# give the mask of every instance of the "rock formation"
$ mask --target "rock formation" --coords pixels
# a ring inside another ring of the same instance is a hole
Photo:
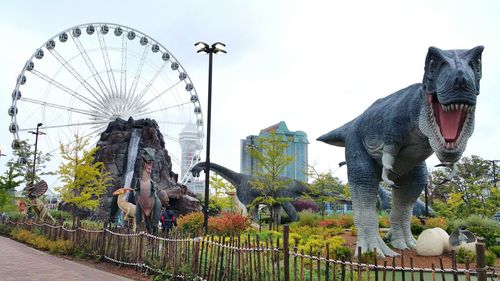
[[[113,217],[117,210],[116,200],[111,193],[119,188],[124,187],[127,166],[128,148],[132,133],[134,129],[140,130],[140,140],[138,146],[138,151],[133,171],[133,181],[139,178],[143,161],[140,153],[144,147],[150,147],[155,149],[156,156],[151,177],[157,184],[159,196],[163,206],[169,205],[178,215],[201,210],[201,204],[187,188],[185,185],[177,182],[178,176],[172,169],[172,163],[162,135],[155,120],[147,119],[134,120],[130,118],[126,121],[119,118],[114,121],[109,123],[107,129],[102,133],[97,145],[100,148],[96,154],[95,161],[99,161],[103,162],[106,168],[111,174],[113,181],[107,192],[102,199],[102,204],[97,212],[97,217],[102,218],[106,218]],[[129,201],[134,202],[132,197]]]

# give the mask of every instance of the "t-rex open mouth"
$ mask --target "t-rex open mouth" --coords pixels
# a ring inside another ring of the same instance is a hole
[[[452,149],[455,148],[465,123],[470,112],[473,110],[474,106],[462,103],[450,103],[446,105],[439,103],[438,99],[436,94],[429,94],[427,100],[431,107],[433,114],[435,123],[437,124],[440,134],[442,138],[443,146],[448,149]]]

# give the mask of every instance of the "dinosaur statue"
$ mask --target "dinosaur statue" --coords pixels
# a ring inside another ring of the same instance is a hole
[[[234,208],[235,213],[245,216],[248,216],[248,212],[246,206],[242,203],[241,202],[236,195],[236,192],[232,190],[231,191],[227,191],[226,194],[231,198]]]
[[[155,150],[152,148],[145,148],[142,155],[143,161],[143,166],[141,178],[136,180],[134,187],[135,191],[136,205],[136,211],[135,215],[136,227],[140,227],[143,219],[144,220],[148,233],[157,233],[161,210],[162,205],[158,196],[155,182],[152,180],[150,175],[154,164],[155,156]]]
[[[239,173],[212,162],[210,164],[210,170],[215,172],[234,186],[236,190],[236,195],[240,202],[247,206],[251,204],[254,199],[260,196],[260,192],[251,187],[250,182],[256,178],[256,176]],[[279,190],[275,196],[279,197],[298,198],[308,191],[307,184],[293,179],[290,183],[288,188]],[[293,221],[298,220],[298,216],[294,206],[289,202],[282,204],[282,207],[291,219]],[[201,171],[205,169],[206,163],[204,162],[198,162],[191,170],[193,176],[198,177]],[[254,220],[257,220],[257,210],[253,210],[253,216]]]
[[[134,190],[131,188],[124,187],[118,189],[112,193],[113,195],[117,196],[117,204],[119,208],[123,211],[125,220],[129,218],[133,219],[132,220],[133,231],[135,232],[136,228],[135,222],[136,206],[136,205],[129,202],[125,199],[125,194]]]
[[[413,205],[427,183],[428,179],[425,160],[434,153],[441,162],[452,169],[451,177],[456,169],[456,163],[461,157],[466,147],[467,141],[473,132],[476,100],[479,93],[479,83],[481,76],[481,55],[484,47],[479,46],[469,50],[444,50],[434,47],[429,47],[425,63],[423,82],[415,84],[378,100],[356,118],[339,128],[319,137],[318,140],[333,145],[344,147],[347,163],[348,177],[353,205],[355,226],[358,230],[357,244],[364,252],[376,249],[382,255],[393,256],[398,254],[390,249],[379,236],[376,206],[378,184],[382,180],[393,187],[393,207],[391,213],[391,244],[398,249],[414,248],[417,244],[410,230],[410,219]]]
[[[30,202],[26,203],[27,211],[32,210],[36,217],[38,222],[43,222],[47,216],[55,225],[56,221],[48,211],[43,202],[39,197],[43,195],[47,191],[48,187],[47,183],[43,179],[35,184],[29,184],[23,189],[24,194],[28,197],[29,201]]]
[[[387,211],[392,209],[391,203],[392,199],[392,195],[391,192],[386,189],[381,185],[379,185],[378,190],[379,197],[380,203],[380,208]],[[412,211],[412,215],[417,217],[426,216],[425,203],[423,202],[419,199],[418,198],[413,207]],[[429,216],[435,216],[435,211],[429,206],[428,205]]]

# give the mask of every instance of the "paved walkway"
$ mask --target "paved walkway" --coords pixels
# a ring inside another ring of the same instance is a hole
[[[76,281],[97,280],[101,281],[124,280],[132,280],[127,278],[102,271],[78,263],[54,256],[48,254],[29,247],[23,244],[4,237],[0,236],[0,281],[16,281],[20,280],[25,281],[55,281],[59,280],[72,281]]]

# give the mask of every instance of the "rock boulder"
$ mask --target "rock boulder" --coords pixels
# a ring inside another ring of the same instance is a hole
[[[112,208],[113,195],[113,191],[124,186],[127,166],[128,150],[130,140],[134,129],[140,130],[140,139],[137,150],[137,154],[133,171],[133,182],[140,177],[143,163],[141,152],[144,147],[150,147],[155,149],[155,160],[151,177],[157,184],[159,196],[163,206],[170,206],[178,215],[201,210],[201,204],[187,188],[185,185],[177,182],[178,175],[172,169],[172,163],[166,147],[163,136],[156,121],[151,119],[143,119],[135,120],[130,118],[126,121],[119,118],[114,121],[109,123],[107,129],[102,133],[97,145],[100,148],[96,154],[95,161],[102,161],[107,169],[111,174],[113,180],[111,185],[102,199],[102,204],[97,212],[97,217],[104,219],[115,216],[116,208]],[[133,202],[133,197],[128,200]]]

